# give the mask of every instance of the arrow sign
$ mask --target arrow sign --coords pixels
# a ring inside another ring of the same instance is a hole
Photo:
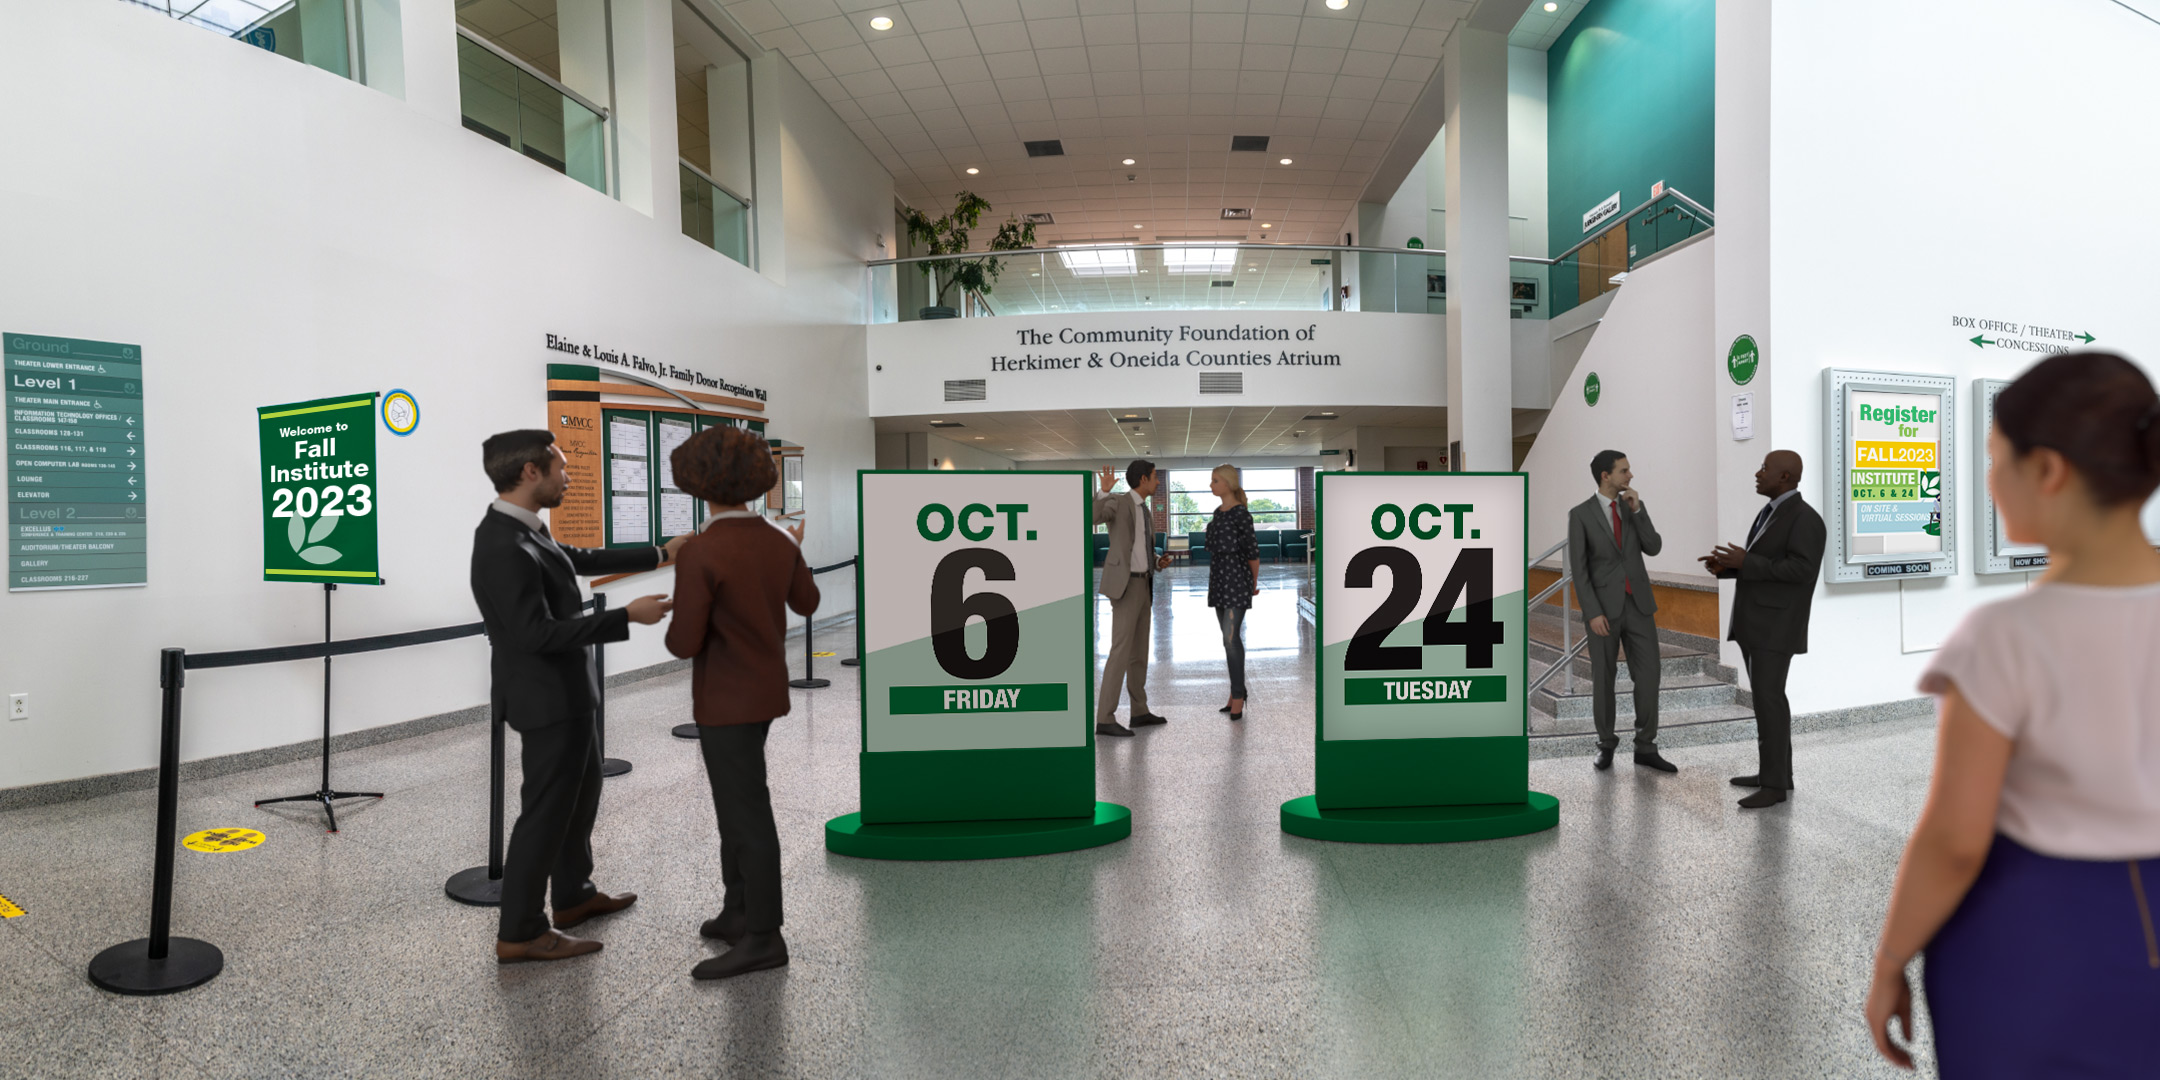
[[[2080,333],[2072,336],[2082,340],[2085,344],[2089,344],[2096,339],[2088,333]]]
[[[127,479],[130,486],[134,486],[138,484],[138,478],[132,476]]]
[[[131,462],[127,464],[131,472],[139,469],[139,464]]]
[[[1997,344],[1996,340],[1986,339],[1981,335],[1977,335],[1969,340],[1978,347],[1983,347],[1990,344]]]
[[[131,491],[128,495],[130,501],[137,501],[139,498],[139,493]]]
[[[136,441],[136,434],[132,431],[126,434],[129,441]]]
[[[128,416],[127,422],[130,427],[135,426],[136,422],[136,418],[132,416]]]
[[[130,457],[137,456],[138,450],[131,446],[127,451]]]

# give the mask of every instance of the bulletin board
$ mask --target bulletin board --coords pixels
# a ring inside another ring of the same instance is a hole
[[[1949,376],[1833,369],[1824,371],[1824,460],[1831,471],[1825,489],[1829,547],[1822,566],[1826,583],[1908,578],[1953,576],[1958,572],[1955,398],[1955,380]]]

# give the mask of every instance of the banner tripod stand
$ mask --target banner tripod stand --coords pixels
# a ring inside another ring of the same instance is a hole
[[[331,731],[331,656],[325,655],[323,659],[323,712],[321,766],[321,782],[318,791],[307,794],[258,800],[253,804],[258,808],[273,804],[299,802],[320,803],[325,811],[330,834],[339,832],[335,812],[334,801],[355,798],[384,798],[382,793],[336,791],[330,787]],[[334,583],[324,581],[324,639],[326,646],[332,640],[331,595],[336,587]]]

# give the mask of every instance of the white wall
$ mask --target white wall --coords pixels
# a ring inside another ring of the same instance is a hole
[[[873,459],[863,367],[862,262],[891,223],[890,177],[794,70],[783,63],[777,114],[788,238],[785,289],[635,211],[403,101],[129,4],[44,2],[0,6],[0,95],[20,104],[0,117],[10,164],[0,174],[9,237],[0,270],[0,329],[132,343],[144,348],[151,544],[148,588],[0,595],[0,689],[32,694],[33,720],[0,725],[0,787],[143,767],[155,763],[160,646],[206,651],[304,642],[320,634],[320,589],[262,582],[254,406],[398,386],[417,395],[424,419],[411,438],[379,438],[384,587],[338,590],[337,633],[352,637],[474,620],[467,570],[471,530],[492,494],[478,466],[478,441],[493,431],[544,424],[544,333],[604,343],[769,390],[771,434],[808,447],[809,559],[826,564],[854,553],[853,471]],[[189,678],[183,755],[190,759],[306,740],[319,724],[320,666],[300,664],[198,672]],[[353,730],[471,706],[486,700],[485,644],[475,639],[337,661],[336,730]],[[657,628],[640,628],[608,657],[618,672],[666,659]],[[618,601],[671,588],[663,574],[608,587]],[[407,48],[405,86],[442,80]],[[852,592],[832,590],[822,613],[846,609]]]
[[[2147,253],[2160,247],[2151,179],[2160,168],[2160,128],[2106,104],[2160,101],[2160,26],[2102,0],[2035,5],[2014,0],[1972,0],[1944,21],[1941,6],[1912,0],[1819,0],[1773,7],[1770,18],[1768,261],[1770,269],[1770,417],[1778,444],[1802,452],[1812,469],[1802,491],[1819,505],[1830,497],[1822,468],[1821,369],[1847,367],[1954,375],[1958,380],[1957,481],[1967,508],[1982,485],[1969,428],[1970,379],[2014,377],[2036,355],[1974,346],[1950,321],[1957,314],[2078,328],[2149,367],[2160,358],[2160,314]],[[1930,650],[1966,611],[2019,590],[2021,576],[1974,576],[1972,514],[1959,514],[1961,574],[1946,580],[1818,587],[1808,655],[1795,663],[1794,708],[1802,712],[1909,697]],[[1729,195],[1721,162],[1719,247],[1730,253]],[[1727,96],[1720,72],[1720,139],[1729,108],[1762,104]]]
[[[1694,559],[1713,547],[1715,513],[1711,434],[1700,418],[1710,410],[1706,360],[1711,350],[1712,298],[1717,242],[1713,237],[1678,249],[1637,269],[1612,296],[1603,318],[1565,382],[1522,468],[1529,474],[1529,545],[1533,555],[1565,538],[1566,512],[1595,493],[1589,466],[1597,451],[1614,448],[1628,455],[1638,489],[1665,544],[1660,554],[1644,560],[1652,572],[1702,574]],[[1581,388],[1589,372],[1598,372],[1602,389],[1596,406],[1587,405]]]

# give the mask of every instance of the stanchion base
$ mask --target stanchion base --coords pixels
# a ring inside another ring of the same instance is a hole
[[[461,903],[476,906],[500,906],[502,881],[499,877],[490,878],[488,866],[482,865],[459,871],[448,879],[445,886],[445,892],[448,897]]]
[[[825,832],[827,850],[840,855],[891,860],[964,860],[1002,858],[1058,853],[1109,844],[1131,836],[1131,810],[1118,804],[1097,801],[1093,817],[1044,819],[878,824],[864,825],[858,812],[829,820]]]
[[[632,764],[625,760],[614,758],[603,758],[601,765],[601,771],[604,778],[610,778],[626,774],[632,771]]]
[[[1283,803],[1279,816],[1282,830],[1293,835],[1320,840],[1367,843],[1434,843],[1482,840],[1529,834],[1555,827],[1558,823],[1558,801],[1554,796],[1532,791],[1524,804],[1400,807],[1320,810],[1314,796],[1303,796]]]
[[[838,661],[843,666],[856,667],[860,665],[860,659],[852,657]]]
[[[804,689],[825,688],[831,685],[830,680],[821,678],[805,678],[791,680],[789,684],[792,688]]]
[[[696,741],[700,738],[698,725],[694,723],[678,724],[671,729],[674,737],[685,740]]]
[[[216,946],[196,939],[174,936],[168,939],[168,955],[162,960],[149,958],[149,938],[137,939],[104,949],[89,963],[88,974],[93,984],[110,992],[133,996],[155,996],[183,991],[209,982],[222,971],[223,955]]]

